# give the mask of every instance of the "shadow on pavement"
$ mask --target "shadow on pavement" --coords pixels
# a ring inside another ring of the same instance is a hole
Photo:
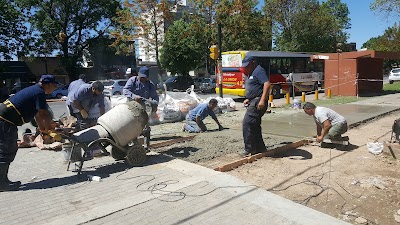
[[[274,158],[281,158],[288,157],[295,160],[303,160],[312,159],[313,155],[309,152],[305,150],[301,149],[290,149],[290,150],[279,153],[276,154],[271,157]],[[299,156],[303,158],[296,157],[294,156]]]
[[[350,144],[346,146],[342,145],[335,144],[329,143],[321,143],[321,148],[331,149],[335,149],[339,151],[351,151],[355,149],[359,148],[359,146],[349,143]]]
[[[135,167],[122,160],[110,163],[99,165],[87,167],[84,166],[81,174],[79,176],[76,172],[70,171],[71,175],[66,177],[56,178],[51,178],[34,182],[24,184],[20,187],[19,191],[24,191],[36,189],[43,189],[59,187],[63,186],[73,189],[75,185],[79,186],[79,187],[86,184],[88,180],[88,175],[99,176],[103,179],[108,177],[112,174],[121,172]],[[160,163],[165,162],[172,160],[172,158],[167,156],[159,155],[148,155],[145,164],[142,166],[147,166]],[[74,169],[72,164],[70,169]]]
[[[177,158],[185,158],[189,156],[191,152],[196,152],[200,149],[197,148],[189,147],[173,147],[167,151],[161,152],[160,153],[171,156]]]

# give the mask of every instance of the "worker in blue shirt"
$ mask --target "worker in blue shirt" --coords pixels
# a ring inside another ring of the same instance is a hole
[[[144,66],[139,69],[138,76],[134,76],[129,79],[123,89],[123,93],[125,96],[142,104],[146,102],[150,104],[152,108],[152,112],[155,112],[157,109],[159,98],[157,94],[155,85],[149,79],[149,71],[148,67]]]
[[[123,94],[130,99],[134,100],[141,104],[146,111],[146,103],[151,106],[151,113],[155,113],[157,110],[159,99],[157,94],[155,85],[149,79],[149,71],[148,67],[144,66],[139,69],[138,76],[134,76],[129,79],[123,89]],[[149,149],[150,135],[151,129],[148,123],[143,130],[143,135],[145,138],[145,148]]]
[[[71,116],[72,114],[73,116],[73,110],[71,106],[71,100],[75,93],[77,89],[78,90],[81,85],[86,84],[86,75],[84,74],[80,74],[79,77],[79,79],[74,81],[69,84],[68,91],[68,97],[66,103],[67,106],[69,110]]]
[[[71,107],[73,112],[73,116],[77,118],[77,130],[85,129],[95,124],[95,122],[88,118],[90,109],[92,109],[97,104],[100,109],[100,113],[102,116],[105,112],[104,96],[103,94],[104,86],[99,80],[91,84],[83,84],[76,90],[74,94],[69,100],[69,107]]]
[[[196,107],[194,109],[190,110],[187,116],[186,117],[186,122],[183,127],[182,131],[187,131],[191,133],[196,133],[203,132],[207,131],[207,128],[203,122],[203,121],[207,116],[211,116],[217,124],[219,128],[220,132],[224,128],[222,126],[219,122],[213,110],[214,110],[217,105],[218,101],[215,99],[210,99],[209,103],[204,103],[200,104]]]
[[[29,122],[30,122],[34,117],[40,131],[47,134],[51,129],[52,116],[48,110],[48,106],[46,100],[46,94],[51,94],[57,87],[58,82],[56,82],[53,75],[43,75],[37,84],[23,89],[2,103],[0,103],[0,191],[16,190],[22,182],[11,182],[8,178],[9,167],[16,155],[18,149],[17,142],[18,136],[17,127]]]
[[[243,103],[247,109],[242,123],[244,144],[244,151],[240,154],[245,157],[249,154],[255,154],[266,150],[265,144],[262,136],[261,119],[268,107],[267,96],[269,92],[270,83],[265,70],[256,62],[256,58],[252,56],[246,56],[242,62],[242,67],[245,67],[245,72],[246,77],[245,88],[246,98]]]

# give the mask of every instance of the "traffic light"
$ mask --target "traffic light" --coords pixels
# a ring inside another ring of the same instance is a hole
[[[212,45],[210,48],[210,53],[211,51],[210,56],[210,58],[216,60],[218,59],[219,55],[219,50],[217,45]]]

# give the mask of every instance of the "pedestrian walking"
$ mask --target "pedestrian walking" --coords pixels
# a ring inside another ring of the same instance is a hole
[[[30,122],[34,117],[40,131],[44,133],[50,133],[52,120],[51,114],[48,110],[48,106],[46,100],[46,94],[51,94],[57,87],[58,82],[55,79],[53,75],[43,75],[38,83],[32,86],[23,89],[2,103],[0,103],[0,191],[16,190],[21,184],[21,181],[11,182],[8,177],[9,168],[15,157],[18,150],[17,143],[18,136],[17,127],[29,122]]]
[[[346,119],[342,116],[333,110],[329,108],[314,105],[313,103],[307,102],[303,105],[303,109],[306,114],[313,117],[316,124],[317,132],[316,142],[321,142],[325,139],[329,139],[333,140],[342,141],[343,139],[341,135],[345,133],[348,128]]]
[[[242,156],[246,156],[250,154],[253,154],[264,151],[266,149],[264,141],[262,136],[261,119],[265,113],[268,107],[267,96],[269,92],[270,83],[265,70],[259,65],[257,65],[256,58],[252,56],[246,56],[242,62],[242,66],[245,67],[245,72],[246,77],[245,88],[246,98],[243,103],[247,109],[243,121],[242,125],[243,129],[244,149],[241,153]]]
[[[200,104],[196,107],[194,109],[190,110],[186,117],[186,121],[183,127],[182,131],[187,131],[191,133],[198,133],[207,131],[207,128],[203,122],[203,121],[207,116],[211,116],[217,124],[219,128],[220,131],[224,129],[220,123],[219,122],[213,110],[214,110],[218,103],[219,102],[215,99],[210,99],[209,103],[204,103]]]

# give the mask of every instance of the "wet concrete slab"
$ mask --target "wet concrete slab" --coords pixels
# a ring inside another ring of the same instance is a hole
[[[264,134],[270,134],[282,136],[304,138],[311,137],[316,134],[316,126],[312,117],[307,115],[301,110],[291,114],[286,114],[278,116],[268,116],[268,114],[263,117],[262,126],[262,130]],[[400,109],[400,104],[399,106],[354,104],[343,104],[341,105],[335,105],[330,108],[345,117],[350,128],[358,124],[396,110]]]

